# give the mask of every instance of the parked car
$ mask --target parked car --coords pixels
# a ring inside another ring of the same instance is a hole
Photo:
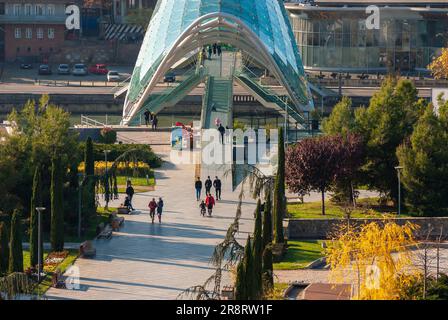
[[[73,66],[72,73],[73,75],[78,76],[84,76],[88,74],[87,69],[87,67],[83,64],[76,64]]]
[[[108,67],[104,64],[95,64],[97,65],[90,66],[88,70],[89,73],[101,75],[107,75],[109,71],[107,68]]]
[[[60,64],[58,67],[58,74],[70,74],[70,68],[68,64]]]
[[[175,72],[171,72],[167,73],[164,77],[164,82],[166,82],[171,83],[176,81],[176,77],[174,73]]]
[[[30,63],[21,63],[20,65],[20,69],[32,69],[33,67],[34,66]]]
[[[46,64],[43,64],[39,66],[38,73],[40,75],[51,75],[52,73],[51,67],[50,66]]]
[[[121,78],[119,73],[116,71],[109,71],[107,74],[107,81],[110,82],[116,82],[120,81]]]

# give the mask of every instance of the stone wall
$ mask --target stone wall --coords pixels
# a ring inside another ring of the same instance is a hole
[[[326,239],[331,232],[338,224],[345,223],[345,220],[339,219],[285,219],[284,224],[286,229],[286,233],[289,239]],[[421,227],[419,229],[416,233],[416,237],[421,238],[425,238],[429,235],[430,238],[434,239],[439,237],[441,232],[445,238],[448,234],[448,217],[418,217],[414,218],[396,218],[392,220],[398,224],[402,225],[409,221]],[[357,226],[371,222],[382,222],[382,219],[351,219],[351,224]]]
[[[117,43],[106,41],[100,41],[96,43],[92,43],[90,42],[86,43],[75,41],[65,41],[63,45],[49,57],[49,63],[53,64],[64,63],[73,64],[78,63],[91,64],[100,63],[111,64],[134,65],[136,61],[140,48],[141,44],[131,44]]]

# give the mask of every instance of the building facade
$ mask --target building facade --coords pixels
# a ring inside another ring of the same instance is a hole
[[[448,40],[448,0],[315,0],[307,3],[298,3],[303,1],[290,2],[285,5],[290,14],[291,22],[302,58],[305,69],[310,70],[368,72],[383,72],[398,71],[404,74],[425,72],[427,66],[438,53],[442,47],[446,47]],[[373,12],[366,13],[366,8],[371,5],[376,5],[379,9],[379,29],[371,28],[366,24],[366,20]]]
[[[39,0],[37,4],[36,1],[8,0],[0,0],[0,59],[9,62],[20,60],[35,61],[42,61],[49,55],[63,45],[66,34],[65,22],[67,17],[65,12],[66,6],[71,3],[64,0]]]

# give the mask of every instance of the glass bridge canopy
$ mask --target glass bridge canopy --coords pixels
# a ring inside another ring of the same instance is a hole
[[[248,53],[262,63],[285,87],[298,111],[309,110],[312,106],[312,99],[307,83],[302,63],[283,1],[275,0],[159,0],[148,27],[134,70],[125,103],[123,114],[124,119],[132,117],[141,107],[155,85],[175,62],[190,52],[214,42],[230,44]]]

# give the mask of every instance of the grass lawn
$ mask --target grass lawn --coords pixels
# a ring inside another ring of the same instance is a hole
[[[135,193],[136,192],[144,192],[150,190],[152,186],[153,188],[155,185],[155,180],[154,173],[152,170],[150,174],[146,180],[146,177],[137,177],[117,176],[118,193],[125,193],[127,180],[130,180],[134,188]]]
[[[317,240],[310,240],[300,241],[288,240],[288,247],[287,251],[285,255],[280,262],[274,263],[274,270],[295,270],[305,268],[308,264],[317,259],[323,257],[323,249],[321,245],[321,241]]]
[[[321,213],[321,202],[297,203],[288,203],[287,208],[290,218],[299,218],[320,219],[324,218],[328,219],[337,218],[345,218],[343,209],[339,206],[330,201],[325,201],[326,209],[326,214],[324,217]],[[396,216],[396,209],[389,206],[380,206],[377,198],[367,198],[357,200],[357,208],[352,211],[351,216],[353,218],[379,218],[389,216]],[[407,215],[401,214],[403,218]]]
[[[23,250],[23,258],[24,270],[25,270],[30,267],[30,252],[27,248],[26,250]],[[45,260],[48,254],[48,250],[44,250],[44,260]]]
[[[284,294],[285,290],[289,287],[289,284],[287,283],[274,283],[274,289],[272,293],[272,294],[267,297],[268,300],[284,300]]]

